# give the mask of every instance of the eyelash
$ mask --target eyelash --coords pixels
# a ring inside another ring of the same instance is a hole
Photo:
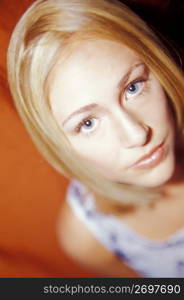
[[[76,126],[75,131],[75,132],[79,133],[81,131],[81,127],[86,124],[85,123],[85,122],[94,118],[96,119],[97,118],[93,115],[89,115],[85,118]],[[90,134],[86,133],[86,135],[90,135],[89,134],[91,135],[93,133],[88,133]]]
[[[127,85],[123,91],[123,94],[125,94],[129,87],[134,84],[141,83],[146,83],[146,86],[143,87],[141,92],[139,93],[137,94],[139,95],[135,95],[135,97],[138,96],[144,95],[144,93],[148,91],[149,86],[148,84],[150,80],[148,77],[148,76],[146,77],[141,77],[131,82]],[[131,97],[128,99],[126,99],[127,102],[130,98],[131,100]]]
[[[148,83],[151,80],[148,77],[148,76],[144,77],[141,77],[129,83],[123,90],[124,94],[125,94],[125,93],[128,88],[129,87],[134,84],[143,82],[146,83],[147,83],[147,85],[145,88],[144,86],[142,90],[138,96],[139,96],[144,94],[147,90],[149,86]],[[85,125],[85,122],[94,118],[97,119],[96,116],[92,115],[89,115],[81,121],[75,128],[75,132],[78,133],[80,133],[82,126]],[[90,133],[85,133],[86,136],[91,136],[93,132],[88,132]]]

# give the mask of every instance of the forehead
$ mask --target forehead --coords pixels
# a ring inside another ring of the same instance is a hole
[[[117,84],[117,81],[125,74],[138,58],[135,52],[124,45],[112,41],[104,40],[96,40],[92,41],[82,41],[72,52],[67,59],[57,64],[52,76],[52,82],[50,86],[50,96],[52,109],[57,113],[61,110],[59,108],[64,109],[66,114],[71,112],[71,105],[73,110],[78,109],[79,105],[87,105],[93,100],[103,99],[106,93],[111,94],[112,92],[112,87]]]

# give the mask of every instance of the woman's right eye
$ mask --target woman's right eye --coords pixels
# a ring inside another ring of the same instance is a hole
[[[85,134],[89,134],[93,132],[95,130],[96,124],[98,120],[96,118],[92,117],[89,117],[88,115],[88,117],[84,119],[79,123],[75,129],[75,130],[77,133],[82,132]]]

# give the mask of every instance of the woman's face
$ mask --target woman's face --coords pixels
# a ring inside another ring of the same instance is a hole
[[[153,187],[161,185],[171,178],[174,171],[174,124],[164,91],[155,77],[133,51],[121,44],[105,40],[83,41],[67,60],[57,65],[52,77],[50,96],[52,109],[56,120],[75,149],[91,166],[96,168],[100,174],[113,181],[148,187]]]

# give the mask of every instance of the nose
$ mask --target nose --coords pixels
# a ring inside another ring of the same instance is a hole
[[[151,137],[151,128],[143,122],[141,122],[138,120],[132,115],[126,112],[123,112],[123,117],[121,114],[121,136],[123,144],[125,148],[129,148],[140,147],[146,145],[149,141]]]

